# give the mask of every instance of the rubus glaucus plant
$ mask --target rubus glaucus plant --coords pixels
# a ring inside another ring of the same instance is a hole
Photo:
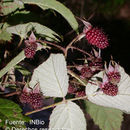
[[[77,31],[79,26],[72,12],[65,6],[61,3],[55,0],[13,0],[11,1],[3,0],[0,9],[0,15],[4,18],[4,22],[0,23],[0,40],[4,43],[9,42],[11,45],[19,36],[19,42],[15,43],[15,47],[13,57],[8,63],[4,64],[0,72],[1,83],[0,88],[0,106],[0,128],[5,129],[11,128],[15,126],[16,128],[27,127],[27,125],[18,126],[16,123],[12,125],[3,123],[8,120],[13,121],[22,121],[26,122],[30,120],[26,117],[35,114],[38,112],[44,112],[44,110],[51,108],[52,112],[48,120],[49,124],[46,129],[53,130],[87,130],[87,113],[91,116],[96,124],[103,130],[117,130],[121,128],[121,124],[123,120],[123,113],[130,113],[130,76],[125,71],[123,67],[111,58],[109,63],[105,62],[102,56],[102,50],[106,49],[110,45],[107,34],[101,29],[95,26],[95,27],[88,21],[80,19],[83,23],[84,27],[81,32]],[[37,7],[43,10],[48,10],[50,9],[59,13],[69,24],[74,31],[76,36],[71,42],[63,46],[64,38],[48,27],[43,25],[42,22],[36,22],[38,19],[28,21],[20,21],[16,24],[10,24],[8,18],[13,18],[17,15],[31,16],[31,11],[27,10],[29,6],[35,9]],[[82,49],[77,44],[82,45],[82,39],[84,39],[86,45],[85,46],[90,48],[88,50]],[[23,113],[21,108],[25,108],[26,104],[30,109],[30,111]],[[9,57],[6,50],[4,54],[5,60]],[[74,51],[81,55],[79,60],[78,54],[76,58]],[[9,97],[15,97],[15,99]],[[44,123],[43,128],[44,130]]]

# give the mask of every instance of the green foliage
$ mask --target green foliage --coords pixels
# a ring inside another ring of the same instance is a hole
[[[16,65],[15,68],[17,70],[24,76],[30,75],[32,73],[30,72],[26,69],[23,67],[19,65]]]
[[[14,0],[13,2],[9,1],[3,1],[2,6],[2,7],[1,11],[3,15],[7,15],[15,11],[15,10],[24,8],[24,7],[23,3],[19,0]]]
[[[106,107],[99,106],[88,101],[85,101],[86,110],[87,114],[88,112],[94,121],[95,123],[95,124],[99,125],[100,129],[105,130],[120,130],[121,126],[121,123],[123,119],[122,113],[123,114],[120,110]]]
[[[29,118],[22,115],[22,109],[15,103],[9,100],[0,98],[0,121],[1,119],[0,126],[3,127],[12,127],[12,124],[11,126],[8,122],[7,124],[7,121],[16,121],[14,122],[18,121],[22,121],[25,122],[29,121]],[[16,127],[25,127],[23,124],[21,125],[17,123],[15,124],[17,125],[13,125]]]
[[[18,35],[22,38],[26,38],[27,37],[27,33],[32,30],[35,30],[37,34],[44,35],[44,36],[47,40],[51,40],[54,39],[58,41],[58,40],[55,36],[59,37],[59,35],[47,27],[37,23],[31,22],[30,23],[24,24],[19,24],[15,26],[7,27],[7,32],[12,33]]]
[[[8,32],[4,30],[0,30],[0,40],[5,41],[11,41],[11,37],[12,35]]]
[[[5,74],[13,67],[25,58],[24,50],[21,52],[13,59],[1,70],[0,71],[0,78]]]
[[[58,12],[59,13],[66,19],[73,29],[77,31],[78,27],[78,24],[75,18],[74,17],[74,16],[71,11],[62,4],[59,2],[55,0],[36,0],[38,1],[34,0],[21,0],[26,4],[34,4],[38,6],[44,10],[47,9],[52,9]]]

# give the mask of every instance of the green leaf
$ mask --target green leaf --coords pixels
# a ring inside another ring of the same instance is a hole
[[[78,27],[78,24],[74,16],[70,10],[61,3],[55,0],[21,0],[26,4],[34,4],[38,6],[44,10],[47,8],[52,9],[58,12],[59,13],[66,19],[73,29],[77,31]]]
[[[121,128],[121,123],[123,119],[122,113],[123,114],[120,110],[112,108],[105,107],[99,106],[88,101],[85,101],[86,108],[86,112],[88,112],[92,118],[94,120],[95,124],[99,125],[100,129],[105,130],[120,130]]]
[[[13,67],[25,58],[24,50],[22,51],[13,59],[1,70],[0,71],[0,78],[5,74]]]
[[[19,65],[16,65],[15,68],[17,70],[23,75],[26,76],[31,74],[31,72],[30,72],[26,69],[23,67]]]
[[[1,119],[0,124],[1,127],[6,127],[4,126],[9,127],[13,127],[11,126],[20,127],[25,127],[24,123],[30,120],[29,119],[29,118],[22,115],[22,109],[19,107],[20,106],[12,101],[5,99],[0,98],[0,121]],[[14,121],[16,124],[11,125],[9,122],[10,121]],[[20,121],[24,122],[22,123],[24,124],[20,124]],[[18,120],[19,122],[19,123],[17,122]]]
[[[11,41],[11,40],[12,36],[11,38],[12,35],[8,32],[4,30],[0,30],[0,40],[5,41]]]
[[[1,31],[3,30],[7,30],[5,29],[10,25],[6,22],[2,23],[0,23],[0,27]]]
[[[25,7],[24,6],[23,3],[19,0],[14,0],[14,2],[6,1],[3,2],[1,12],[4,14],[2,15],[7,15],[13,12],[17,9],[21,9]]]
[[[51,40],[55,39],[54,40],[58,41],[58,40],[55,36],[59,37],[59,35],[52,30],[47,27],[37,23],[33,22],[28,22],[30,23],[23,24],[19,24],[15,26],[12,26],[7,28],[7,32],[12,33],[18,35],[22,38],[26,38],[27,37],[27,33],[33,29],[35,30],[37,34],[44,35],[47,40],[48,40],[47,38],[49,38],[49,40]]]

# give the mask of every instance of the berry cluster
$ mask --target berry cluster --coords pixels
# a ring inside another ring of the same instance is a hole
[[[103,70],[103,65],[102,60],[100,56],[100,52],[98,52],[94,49],[93,48],[93,52],[90,58],[89,56],[86,60],[88,61],[87,62],[86,64],[76,66],[76,69],[79,71],[80,77],[82,80],[87,80],[91,79],[93,75],[102,70]],[[76,97],[81,97],[86,95],[85,93],[85,89],[82,85],[82,88],[80,85],[76,86],[72,84],[70,85],[69,86],[68,93],[73,94],[75,94]]]
[[[120,81],[121,76],[119,72],[119,69],[118,64],[116,64],[113,66],[111,65],[111,61],[107,70],[107,67],[105,66],[106,73],[103,78],[103,82],[99,85],[101,90],[107,95],[112,96],[116,96],[118,92],[118,84]],[[109,46],[108,39],[104,32],[100,29],[96,27],[92,27],[92,26],[89,22],[83,21],[83,22],[85,26],[83,31],[86,36],[86,38],[90,44],[95,46],[100,49],[103,49]],[[99,71],[103,68],[102,59],[101,60],[100,56],[96,56],[96,58],[90,59],[91,63],[90,61],[87,66],[83,66],[81,70],[80,68],[81,75],[81,78],[91,78],[95,73]]]
[[[31,108],[36,109],[41,108],[43,105],[43,98],[39,90],[39,86],[37,86],[32,90],[26,86],[25,86],[22,92],[19,97],[21,103],[25,104],[29,104]]]
[[[107,67],[106,69],[106,73],[103,78],[103,81],[100,87],[102,89],[103,93],[105,93],[107,95],[112,96],[116,96],[118,93],[118,84],[120,81],[121,76],[119,72],[119,69],[118,64],[115,64],[114,67],[111,65],[111,61],[107,70]]]
[[[94,56],[87,58],[88,63],[83,65],[78,66],[77,69],[77,71],[78,69],[81,75],[79,76],[83,79],[89,79],[95,74],[101,70],[103,69],[103,63],[99,53],[95,50],[94,51]]]
[[[116,85],[117,84],[118,84],[121,78],[121,76],[119,72],[119,66],[116,62],[113,68],[112,64],[111,66],[111,61],[109,64],[108,70],[105,65],[106,73],[108,78],[111,83]]]

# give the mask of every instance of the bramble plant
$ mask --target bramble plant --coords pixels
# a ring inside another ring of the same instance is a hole
[[[26,122],[30,120],[28,116],[34,113],[48,109],[53,107],[52,113],[49,119],[49,129],[79,130],[86,130],[87,128],[86,113],[88,113],[101,130],[116,130],[120,129],[123,118],[123,112],[130,113],[130,77],[120,65],[111,58],[110,62],[106,63],[103,59],[101,53],[103,49],[107,48],[110,44],[107,36],[102,29],[92,26],[90,22],[82,19],[80,19],[84,26],[83,30],[79,33],[78,28],[78,24],[72,12],[61,3],[55,0],[1,0],[0,13],[3,19],[0,25],[0,40],[3,44],[7,42],[13,44],[12,41],[16,39],[16,35],[19,36],[19,42],[14,50],[16,54],[8,64],[4,65],[0,72],[1,83],[0,88],[0,95],[4,98],[0,98],[0,126],[3,130],[7,127],[13,127],[9,124],[5,124],[5,120],[15,121],[18,120],[22,120]],[[66,46],[62,44],[63,38],[54,31],[47,27],[37,22],[31,21],[27,22],[22,19],[24,21],[11,25],[8,18],[13,19],[15,15],[30,14],[31,12],[27,10],[28,6],[36,7],[36,6],[40,7],[40,11],[49,10],[57,12],[63,16],[71,27],[76,33],[77,36],[69,43]],[[43,59],[41,64],[30,71],[26,69],[25,62],[35,61],[40,54]],[[21,103],[23,107],[26,103],[33,110],[22,115]],[[77,46],[78,44],[82,45],[82,39],[85,39],[86,45],[89,49],[86,51]],[[74,50],[80,55],[80,60],[78,56],[72,61],[68,60],[68,57],[75,55]],[[51,99],[54,103],[47,106],[44,105],[44,100]],[[22,75],[22,80],[16,80],[18,74],[14,72],[17,71]],[[12,124],[17,128],[27,127],[23,125]],[[11,100],[14,95],[18,98],[17,103]],[[42,51],[45,55],[49,55],[45,61]],[[9,88],[13,88],[13,92],[9,89]],[[7,56],[4,58],[8,58],[8,54]]]

